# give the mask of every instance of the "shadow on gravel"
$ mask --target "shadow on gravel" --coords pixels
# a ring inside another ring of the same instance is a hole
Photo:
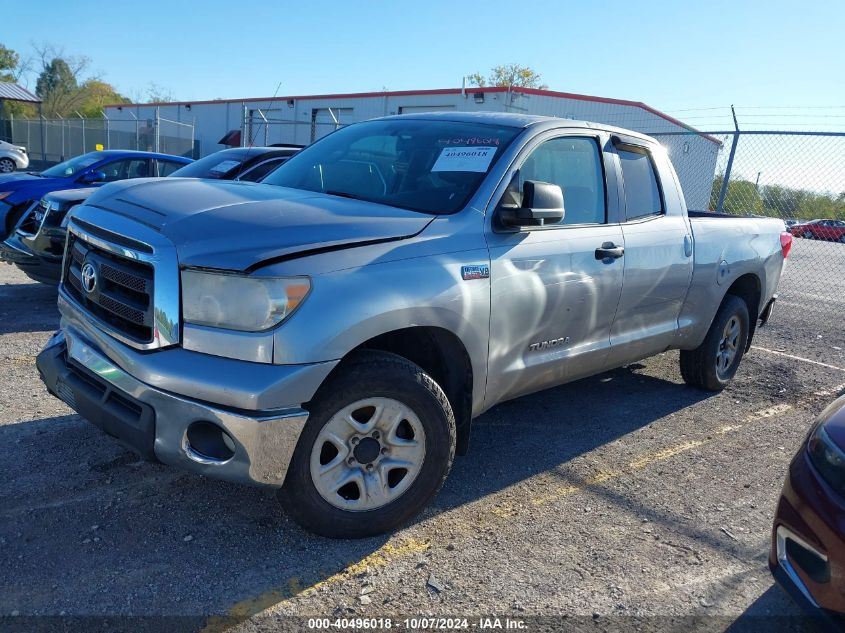
[[[437,500],[438,509],[452,508],[507,487],[539,473],[551,470],[583,453],[589,452],[674,412],[678,412],[713,395],[662,379],[636,373],[643,365],[633,364],[620,369],[510,401],[497,406],[474,421],[469,452],[466,457],[456,459],[452,472]]]
[[[52,331],[58,329],[59,319],[59,314],[57,306],[57,287],[34,282],[27,284],[0,284],[0,334],[6,334],[20,332]]]
[[[197,619],[182,616],[230,615],[239,620],[275,604],[365,558],[384,544],[386,537],[355,541],[331,541],[303,532],[283,515],[272,492],[209,480],[157,464],[144,462],[78,416],[68,415],[0,426],[0,446],[7,447],[0,465],[0,614],[88,616],[180,616],[151,626],[165,625],[167,629],[196,630]],[[227,618],[216,623],[224,628],[234,621]]]
[[[825,630],[816,627],[814,619],[806,616],[790,599],[780,587],[774,585],[753,602],[725,631],[725,633],[756,633],[762,631],[767,633],[808,632]]]
[[[355,564],[349,574],[385,564],[392,554],[370,556],[385,543],[386,537],[354,541],[331,541],[303,532],[283,515],[272,492],[209,480],[157,464],[142,462],[76,415],[0,426],[0,446],[12,447],[0,467],[0,613],[90,615],[228,615],[240,620],[271,606]],[[665,380],[637,374],[636,365],[499,405],[476,421],[469,455],[458,460],[436,504],[435,512],[457,507],[545,471],[703,399],[708,395]],[[390,547],[415,549],[401,540]]]

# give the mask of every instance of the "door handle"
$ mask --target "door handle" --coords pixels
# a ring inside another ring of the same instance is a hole
[[[614,259],[620,258],[624,256],[624,247],[615,245],[613,242],[606,242],[600,247],[595,250],[595,257],[597,260]]]

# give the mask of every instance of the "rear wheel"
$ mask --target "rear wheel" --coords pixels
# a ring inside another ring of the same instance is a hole
[[[839,242],[844,243],[845,243],[845,233],[843,233],[838,240]]]
[[[741,361],[748,339],[750,319],[746,303],[737,296],[727,294],[702,344],[694,350],[680,351],[680,365],[682,377],[687,384],[710,391],[722,391],[734,376]]]
[[[813,233],[810,231],[808,230],[803,232],[803,238],[808,239],[812,239],[813,237]]]
[[[340,538],[355,538],[375,535],[398,527],[422,510],[439,490],[451,466],[455,448],[455,420],[449,403],[440,386],[418,366],[397,355],[380,352],[364,352],[351,359],[319,390],[310,407],[310,415],[296,447],[279,499],[290,516],[305,528],[325,536]]]
[[[15,171],[16,165],[14,161],[8,158],[2,158],[0,161],[0,173],[11,173]]]

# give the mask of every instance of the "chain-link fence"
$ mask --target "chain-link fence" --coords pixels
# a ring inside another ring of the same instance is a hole
[[[319,108],[312,111],[310,121],[296,121],[290,118],[286,108],[253,109],[245,108],[242,126],[242,145],[268,145],[279,144],[307,145],[339,128],[354,122],[353,108]]]
[[[87,118],[77,117],[40,119],[17,118],[0,122],[0,130],[6,130],[3,140],[26,147],[31,159],[45,163],[56,163],[87,152],[102,149],[114,149],[152,151],[189,157],[198,157],[198,150],[195,146],[194,124],[169,120],[158,116],[146,120],[133,118]]]
[[[715,132],[705,135],[720,142],[715,157],[705,152],[692,152],[690,143],[702,135],[691,133],[677,134],[653,133],[666,148],[679,174],[690,208],[743,216],[766,216],[782,219],[795,237],[792,251],[782,287],[782,296],[807,304],[815,301],[840,302],[845,298],[845,132],[754,131]]]

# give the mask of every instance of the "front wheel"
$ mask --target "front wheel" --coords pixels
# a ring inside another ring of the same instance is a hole
[[[681,350],[680,355],[680,366],[682,377],[687,384],[710,391],[722,391],[735,375],[747,345],[750,320],[746,302],[734,295],[727,295],[724,300],[702,344],[694,350]]]
[[[809,231],[804,231],[803,236],[803,238],[807,239],[811,239],[813,238],[813,234],[812,232],[808,230]]]
[[[371,536],[396,528],[420,512],[438,492],[448,473],[454,456],[456,436],[454,416],[448,400],[439,385],[418,366],[397,355],[381,352],[364,352],[347,361],[320,389],[309,407],[310,415],[297,444],[279,499],[288,514],[306,529],[322,535],[337,538],[357,538]]]
[[[11,173],[15,171],[16,165],[14,161],[8,158],[2,158],[0,161],[0,173]]]

